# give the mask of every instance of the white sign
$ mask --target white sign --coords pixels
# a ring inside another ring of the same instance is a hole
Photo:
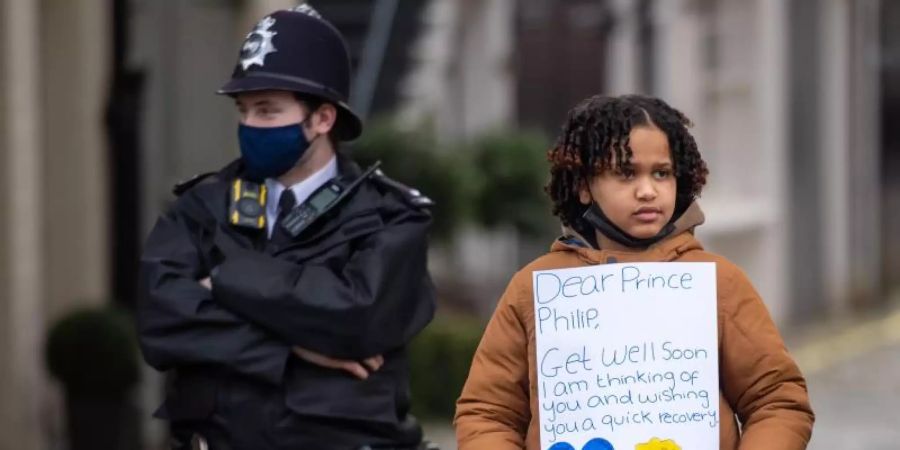
[[[537,272],[533,273],[541,450],[715,450],[719,448],[719,399],[716,288],[715,263],[636,263],[632,264],[612,264]]]

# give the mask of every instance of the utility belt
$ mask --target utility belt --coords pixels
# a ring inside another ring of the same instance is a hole
[[[226,436],[223,435],[219,429],[208,427],[198,426],[199,430],[193,427],[176,426],[171,431],[170,450],[234,450]]]
[[[193,433],[189,439],[174,437],[171,439],[170,450],[232,450],[231,445],[224,439],[215,439],[210,435],[202,435],[198,433]]]

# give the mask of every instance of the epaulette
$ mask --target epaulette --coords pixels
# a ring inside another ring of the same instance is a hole
[[[435,204],[431,199],[423,194],[418,190],[405,185],[388,177],[379,169],[372,174],[371,179],[377,183],[399,193],[404,200],[411,205],[417,208],[432,208]]]
[[[210,176],[215,174],[218,172],[208,172],[195,175],[187,179],[180,181],[173,186],[172,191],[174,195],[179,196],[194,186],[198,184]]]

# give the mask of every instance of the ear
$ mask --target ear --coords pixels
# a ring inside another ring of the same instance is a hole
[[[319,135],[326,135],[333,129],[337,118],[337,110],[335,106],[329,103],[323,103],[318,109],[314,111],[310,123],[311,131]]]
[[[578,189],[577,187],[580,202],[585,205],[589,205],[593,200],[588,183],[582,180],[579,184]]]

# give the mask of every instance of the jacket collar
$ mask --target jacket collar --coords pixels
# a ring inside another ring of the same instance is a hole
[[[305,230],[291,242],[282,248],[279,252],[308,244],[332,233],[336,230],[353,222],[354,233],[363,233],[382,226],[381,220],[373,220],[380,202],[380,195],[367,183],[362,183],[339,204],[324,217],[315,222],[309,229]],[[361,176],[363,172],[357,163],[343,153],[337,152],[338,178],[343,185],[349,185]]]
[[[704,215],[698,204],[694,201],[674,223],[675,229],[667,238],[643,250],[629,251],[617,251],[592,247],[589,240],[569,227],[563,227],[563,236],[553,243],[551,247],[551,252],[563,251],[576,253],[581,259],[590,264],[621,262],[666,261],[672,261],[678,258],[682,254],[691,250],[702,250],[702,246],[693,235],[694,229],[705,221]]]
[[[278,250],[279,252],[308,244],[329,235],[342,226],[351,222],[361,222],[353,226],[355,234],[372,231],[368,229],[382,227],[381,221],[365,220],[376,214],[380,203],[380,197],[373,187],[368,183],[363,183],[329,213],[327,217],[319,220],[288,244]],[[364,173],[357,163],[348,156],[339,151],[337,153],[338,177],[341,182],[348,185]],[[265,233],[260,230],[252,230],[242,229],[229,225],[226,220],[227,208],[223,208],[218,214],[221,218],[223,226],[229,234],[242,235],[254,242],[254,246],[261,248],[267,241]],[[239,157],[224,167],[218,172],[217,176],[224,184],[226,191],[230,186],[232,181],[243,173],[243,162]]]

